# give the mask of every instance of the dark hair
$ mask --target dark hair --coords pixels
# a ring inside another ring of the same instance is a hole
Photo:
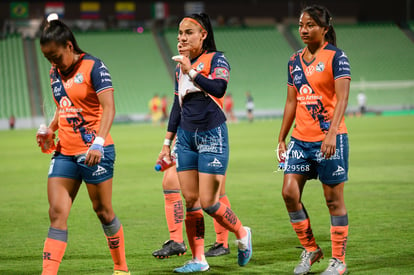
[[[57,44],[62,46],[66,46],[67,42],[70,41],[73,45],[75,52],[79,54],[84,52],[79,46],[72,32],[68,26],[59,20],[53,20],[46,23],[43,28],[40,38],[40,44],[43,45],[53,41]]]
[[[202,48],[208,52],[212,52],[217,51],[212,26],[208,15],[204,13],[199,13],[201,14],[192,14],[188,16],[183,17],[186,18],[191,18],[197,21],[207,32],[207,36],[205,40],[203,42]]]
[[[325,35],[325,39],[331,44],[335,46],[336,46],[336,34],[332,24],[332,17],[329,11],[325,7],[317,5],[311,5],[313,6],[304,7],[306,8],[302,9],[301,14],[305,13],[305,12],[316,22],[318,26],[322,27],[326,27],[328,30],[326,34]]]

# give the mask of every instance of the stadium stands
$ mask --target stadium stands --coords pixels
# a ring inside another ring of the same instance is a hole
[[[365,92],[368,98],[368,108],[387,109],[414,109],[414,78],[411,67],[414,62],[413,42],[394,23],[359,24],[335,25],[338,46],[347,52],[352,68],[352,78],[349,108],[357,108],[356,94],[361,91]],[[276,25],[268,27],[215,27],[215,38],[218,49],[224,52],[232,67],[231,76],[228,92],[233,93],[236,114],[244,116],[245,102],[245,92],[250,91],[254,98],[257,112],[263,111],[271,115],[280,114],[285,102],[286,92],[286,65],[289,57],[294,51]],[[104,60],[112,75],[115,90],[117,117],[141,119],[148,113],[148,102],[154,93],[172,95],[173,85],[171,74],[161,56],[159,47],[151,32],[146,30],[142,33],[130,31],[80,32],[75,34],[82,49]],[[0,41],[0,74],[2,80],[0,84],[0,120],[5,121],[12,114],[18,118],[30,118],[32,114],[24,57],[23,39],[15,34]],[[48,74],[50,65],[41,53],[38,38],[35,43],[38,68],[30,68],[39,70],[44,115],[49,118],[53,115],[54,105],[51,96]],[[177,36],[177,28],[165,30],[164,35],[172,52],[176,54]],[[302,46],[296,25],[291,25],[287,28]],[[414,22],[409,25],[413,28]]]
[[[13,115],[17,118],[30,117],[31,115],[28,89],[24,58],[23,45],[21,37],[18,35],[11,35],[0,41],[0,89],[0,119],[6,119]]]

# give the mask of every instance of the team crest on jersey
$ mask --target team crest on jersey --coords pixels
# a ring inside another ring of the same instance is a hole
[[[319,62],[316,67],[316,71],[319,72],[323,72],[325,68],[325,64],[323,62]]]
[[[79,73],[75,75],[74,80],[75,83],[79,84],[83,83],[84,78],[83,77],[82,73]]]
[[[204,67],[204,62],[203,64],[202,62],[198,64],[196,70],[198,71],[202,71]]]

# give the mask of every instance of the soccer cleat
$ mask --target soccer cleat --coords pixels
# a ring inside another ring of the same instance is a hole
[[[129,275],[132,274],[128,271],[115,270],[113,273],[113,275]]]
[[[253,251],[252,250],[252,241],[251,230],[250,228],[245,226],[246,227],[244,227],[247,232],[247,236],[239,240],[237,240],[238,242],[238,262],[239,266],[245,266],[250,260],[252,256]]]
[[[175,269],[174,270],[175,273],[186,273],[209,271],[209,266],[207,262],[205,261],[200,261],[197,259],[192,259],[184,264],[183,266]]]
[[[176,255],[180,256],[185,254],[187,249],[184,243],[185,242],[179,243],[172,240],[167,240],[163,245],[161,249],[157,250],[152,253],[153,256],[159,259],[169,258],[171,256]]]
[[[328,268],[320,275],[340,275],[347,274],[347,266],[343,262],[336,258],[331,258],[329,261],[329,263]]]
[[[206,257],[214,257],[219,256],[226,255],[230,253],[230,248],[228,247],[224,247],[223,243],[219,243],[215,242],[213,246],[211,247],[210,248],[205,254]]]
[[[306,249],[304,249],[301,255],[301,260],[299,264],[295,267],[294,272],[295,275],[301,275],[306,274],[311,270],[311,266],[316,262],[319,262],[321,258],[322,260],[323,258],[323,253],[319,246],[318,246],[317,250],[310,252],[306,251]]]

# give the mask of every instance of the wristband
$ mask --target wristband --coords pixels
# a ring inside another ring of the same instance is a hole
[[[172,142],[172,140],[166,138],[165,140],[164,138],[164,143],[163,144],[167,146],[170,146]]]
[[[194,81],[194,79],[197,75],[198,73],[195,69],[191,69],[188,74],[192,81],[193,79]]]
[[[103,138],[99,136],[97,136],[94,141],[93,144],[95,144],[103,146],[105,142],[104,138]]]

